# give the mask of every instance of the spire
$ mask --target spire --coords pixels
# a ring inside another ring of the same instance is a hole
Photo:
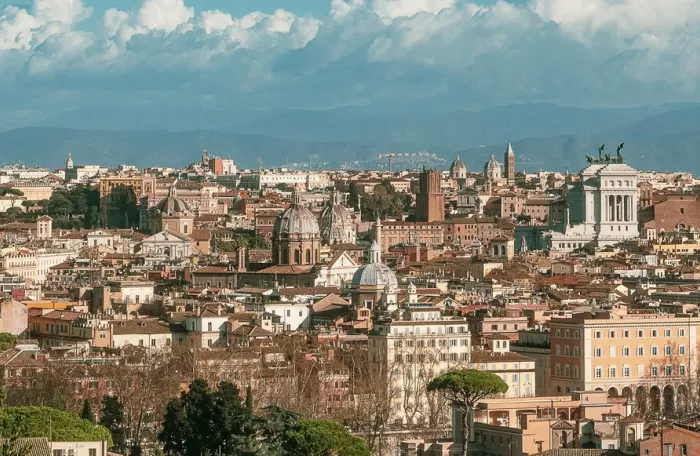
[[[179,179],[175,179],[175,180],[171,185],[169,189],[169,196],[172,197],[176,197],[177,195],[176,191],[176,187],[178,180]]]
[[[378,216],[376,221],[375,228],[375,240],[380,247],[382,245],[381,230],[382,226],[381,225],[381,221],[379,217]]]
[[[381,263],[381,222],[378,217],[375,226],[375,237],[369,251],[370,263]]]
[[[506,153],[509,155],[514,155],[514,152],[510,141],[509,140],[507,147]]]

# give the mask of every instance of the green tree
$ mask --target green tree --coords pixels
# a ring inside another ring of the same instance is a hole
[[[372,194],[367,195],[363,198],[362,211],[362,217],[366,220],[374,220],[378,217],[383,218],[387,216],[401,216],[405,208],[405,195],[396,193],[394,189],[388,181],[386,181],[375,186]]]
[[[106,428],[111,435],[113,444],[112,447],[114,451],[120,454],[124,454],[126,447],[126,435],[124,425],[124,415],[123,406],[114,396],[104,396],[102,400],[102,415],[100,424]]]
[[[166,409],[162,430],[158,437],[160,442],[164,444],[163,450],[166,455],[183,455],[187,454],[187,435],[188,426],[187,417],[184,404],[182,400],[174,400],[169,403]]]
[[[94,417],[92,413],[89,400],[86,398],[83,403],[83,408],[81,413],[81,417],[82,419],[90,421],[90,422],[94,423]]]
[[[356,210],[358,206],[359,200],[359,194],[356,183],[355,185],[355,182],[351,182],[349,186],[348,193],[348,204]]]
[[[254,407],[253,401],[253,397],[252,388],[250,384],[248,384],[246,390],[245,408],[252,416]]]
[[[206,381],[198,379],[190,383],[188,391],[182,393],[180,398],[172,400],[167,407],[159,440],[163,443],[165,453],[169,455],[199,456],[203,454],[243,455],[260,453],[255,450],[253,417],[245,408],[238,389],[233,383],[221,382],[216,390],[211,389]]]
[[[462,456],[467,456],[470,427],[469,417],[476,403],[485,397],[498,394],[504,394],[508,389],[508,385],[498,376],[488,372],[472,369],[463,369],[445,373],[431,380],[427,388],[429,392],[437,391],[450,403],[461,411],[462,439]]]
[[[16,336],[13,335],[9,333],[0,333],[0,351],[5,351],[12,347],[14,344],[16,340]]]
[[[353,436],[349,431],[337,422],[326,420],[305,419],[298,422],[288,433],[284,446],[289,456],[369,456],[370,452],[366,444],[361,438]]]
[[[112,441],[109,431],[104,427],[94,425],[90,422],[82,419],[76,414],[61,411],[51,407],[2,407],[0,411],[0,425],[3,435],[10,435],[20,437],[51,437],[56,441],[106,441],[111,445]]]
[[[62,193],[57,192],[51,196],[48,211],[49,215],[56,217],[68,217],[71,213],[73,208],[72,204],[66,196]]]
[[[9,217],[13,219],[22,214],[23,212],[22,208],[18,207],[11,207],[6,210],[5,214]]]

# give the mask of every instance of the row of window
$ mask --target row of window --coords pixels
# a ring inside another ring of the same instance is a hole
[[[406,340],[405,343],[406,347],[412,348],[415,346],[419,348],[429,347],[433,348],[436,347],[436,340],[438,341],[437,343],[440,347],[453,346],[451,347],[462,346],[468,346],[469,344],[468,339],[430,339],[426,340],[419,340],[415,341],[415,345],[413,340]],[[394,340],[393,343],[394,348],[403,348],[404,344],[404,340]]]
[[[427,360],[431,360],[432,356],[429,356],[425,354],[420,354],[416,355],[410,354],[394,354],[394,363],[403,363],[404,361],[407,363],[420,362],[424,362]],[[438,356],[439,361],[443,362],[450,361],[456,362],[457,361],[469,361],[469,353],[466,352],[462,353],[440,353]]]
[[[425,328],[425,334],[443,334],[443,332],[447,334],[451,334],[458,333],[463,334],[468,332],[466,326],[461,326],[457,327],[453,326],[448,326],[443,330],[442,326],[437,326],[437,332],[432,328]],[[406,326],[401,332],[399,327],[394,327],[392,331],[393,335],[400,335],[402,331],[404,335],[412,335],[410,334],[420,335],[422,331],[421,332],[421,327],[417,326],[412,327]]]
[[[630,338],[633,333],[631,330],[607,330],[607,338],[616,338],[618,334],[621,334],[623,338]],[[646,333],[645,329],[636,329],[636,337],[640,338],[644,338]],[[677,337],[686,337],[686,332],[685,328],[677,328]],[[664,337],[672,337],[673,330],[667,328],[662,330]],[[659,337],[659,329],[651,329],[649,332],[651,338]],[[605,331],[597,330],[594,334],[594,339],[602,339]]]
[[[670,365],[665,365],[661,370],[659,365],[652,365],[649,369],[649,375],[652,377],[658,377],[661,371],[664,376],[670,376],[677,375],[682,376],[686,375],[686,367],[683,365],[679,365],[674,371],[674,366]],[[631,376],[631,367],[627,366],[623,366],[621,372],[618,371],[617,366],[610,366],[607,373],[609,378],[617,378],[619,372],[623,378],[627,378]],[[603,377],[603,368],[598,366],[594,367],[594,376],[599,379]],[[638,372],[637,377],[644,377],[645,371],[645,365],[638,365],[637,368]]]
[[[670,356],[674,355],[673,346],[667,344],[664,348],[664,356]],[[658,346],[650,346],[650,356],[659,356],[659,351]],[[645,350],[644,346],[637,346],[636,351],[636,356],[645,356]],[[603,357],[603,349],[597,346],[594,350],[594,357]],[[627,357],[631,356],[631,351],[630,347],[622,347],[622,356]],[[611,345],[609,348],[609,356],[613,357],[617,356],[616,347]],[[683,344],[678,347],[678,355],[686,355],[686,348]],[[576,352],[577,347],[574,347]]]

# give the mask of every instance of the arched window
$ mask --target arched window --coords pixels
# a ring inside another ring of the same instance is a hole
[[[628,427],[627,432],[626,442],[628,447],[634,447],[636,440],[636,432],[634,428],[632,427]],[[682,451],[681,454],[683,454]]]
[[[295,248],[294,255],[294,264],[300,264],[301,262],[301,254],[300,250],[296,249]]]
[[[306,264],[311,264],[312,260],[312,254],[310,249],[307,249],[306,252]]]

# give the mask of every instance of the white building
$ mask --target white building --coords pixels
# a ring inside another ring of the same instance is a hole
[[[391,415],[396,422],[405,423],[412,421],[416,424],[428,421],[427,413],[435,408],[428,405],[427,384],[435,377],[451,369],[468,366],[471,352],[471,336],[468,323],[465,318],[444,318],[439,308],[427,307],[411,307],[402,313],[401,319],[388,322],[378,322],[368,339],[370,370],[377,381],[384,382],[391,404]]]
[[[127,281],[123,281],[119,285],[122,301],[128,303],[150,303],[153,299],[155,286],[153,282]]]
[[[74,250],[58,249],[39,249],[36,254],[36,270],[35,283],[42,284],[46,282],[46,278],[49,273],[51,268],[77,256],[78,252]]]
[[[613,245],[626,240],[639,237],[637,214],[637,193],[638,171],[623,163],[621,158],[613,158],[606,161],[595,160],[582,173],[580,181],[569,186],[566,202],[559,215],[552,213],[547,244],[551,250],[566,252],[588,245],[601,247]]]
[[[8,249],[3,249],[1,261],[2,267],[2,272],[8,275],[13,275],[21,277],[28,280],[35,281],[37,274],[37,252],[34,250],[10,248]]]
[[[102,246],[110,248],[114,248],[114,237],[112,233],[102,230],[97,230],[88,233],[86,237],[88,247],[97,247]]]
[[[23,210],[22,202],[27,199],[22,196],[10,195],[0,196],[0,212],[4,213],[9,209],[15,207],[19,208]]]
[[[294,171],[283,168],[275,170],[265,170],[261,172],[255,172],[241,176],[241,186],[248,188],[254,188],[258,189],[266,187],[275,187],[283,184],[293,186],[303,186],[308,190],[319,189],[326,188],[330,183],[330,178],[328,173],[320,172],[304,172]]]
[[[110,344],[112,348],[122,348],[129,345],[143,347],[153,350],[161,350],[172,346],[172,332],[167,322],[151,319],[138,319],[136,320],[124,320],[116,321],[111,323],[111,335],[112,339]]]
[[[227,322],[229,316],[224,313],[220,307],[215,311],[205,307],[187,316],[183,323],[184,328],[190,334],[190,338],[197,344],[203,348],[212,347],[225,347],[227,343]]]
[[[308,303],[273,302],[269,302],[264,305],[264,311],[280,317],[284,328],[287,331],[308,330],[310,320],[309,316],[310,312]]]
[[[341,251],[326,264],[320,265],[318,271],[315,286],[334,287],[341,287],[345,284],[350,284],[355,273],[360,267],[346,251]]]
[[[179,260],[187,258],[192,254],[192,246],[193,242],[191,238],[182,234],[167,229],[142,240],[140,252],[152,255],[159,256],[163,256],[172,260]]]
[[[67,442],[50,441],[51,455],[54,456],[108,456],[108,442],[104,441],[82,442],[83,441]],[[33,450],[30,454],[35,454]]]

